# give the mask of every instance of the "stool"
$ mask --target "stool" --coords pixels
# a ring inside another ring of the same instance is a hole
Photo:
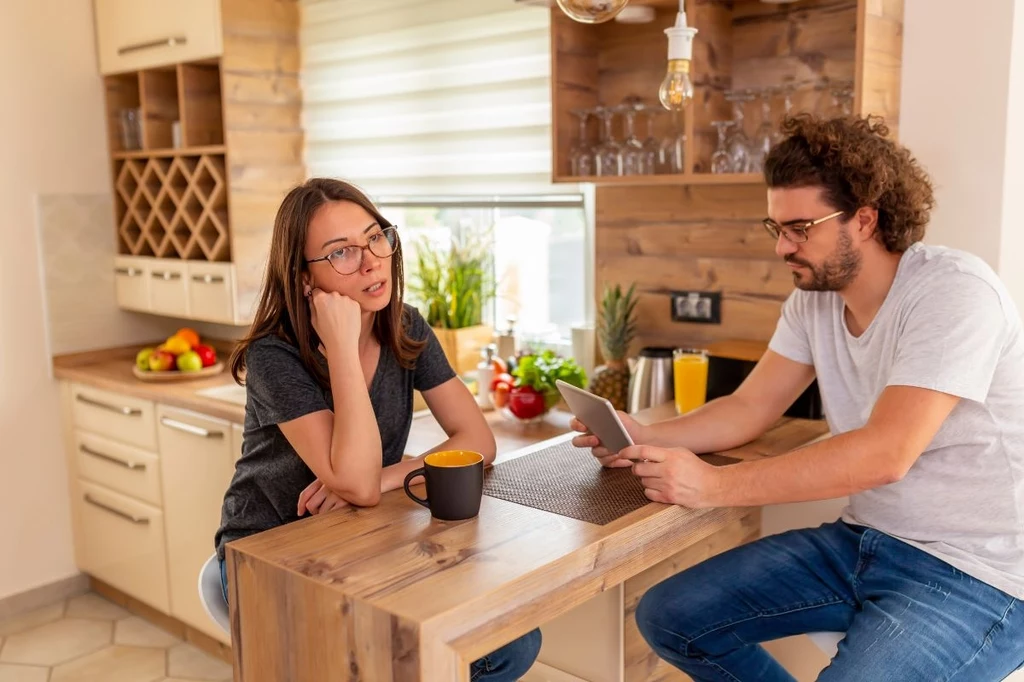
[[[200,599],[208,615],[226,634],[230,634],[230,622],[228,605],[223,596],[218,558],[215,552],[203,565],[198,578],[198,588]]]

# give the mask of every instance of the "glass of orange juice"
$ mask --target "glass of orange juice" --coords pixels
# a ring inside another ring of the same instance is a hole
[[[677,413],[684,414],[704,404],[706,399],[708,371],[708,353],[702,349],[676,348],[673,353],[674,396]]]

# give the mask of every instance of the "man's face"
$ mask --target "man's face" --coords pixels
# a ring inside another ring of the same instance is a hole
[[[776,252],[792,270],[795,287],[810,291],[839,291],[849,286],[861,268],[862,256],[850,233],[850,225],[842,222],[843,216],[838,216],[801,230],[809,222],[823,218],[836,212],[836,208],[824,202],[820,188],[812,187],[795,188],[774,188],[768,190],[768,217],[784,229],[776,241]],[[805,237],[805,242],[794,241]]]

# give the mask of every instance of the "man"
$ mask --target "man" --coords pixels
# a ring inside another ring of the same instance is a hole
[[[820,681],[913,682],[1001,680],[1024,662],[1024,337],[1020,317],[999,279],[981,260],[961,252],[921,244],[933,199],[931,183],[907,151],[885,137],[888,131],[877,119],[817,120],[806,116],[790,119],[765,164],[768,217],[763,221],[797,286],[786,302],[767,352],[737,392],[670,421],[645,427],[622,415],[637,446],[612,454],[590,433],[574,438],[577,447],[590,447],[606,467],[632,466],[651,500],[697,508],[776,504],[851,496],[840,521],[768,537],[714,557],[651,588],[635,613],[641,633],[659,656],[698,681],[771,682],[794,679],[757,643],[815,630],[847,633]],[[715,468],[692,453],[726,450],[757,438],[817,377],[832,437],[775,458]]]

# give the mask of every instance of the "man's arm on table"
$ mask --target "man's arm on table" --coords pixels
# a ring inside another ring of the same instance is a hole
[[[619,455],[634,460],[634,473],[641,477],[649,499],[697,508],[763,505],[837,498],[898,481],[905,475],[930,442],[959,400],[956,396],[927,389],[901,385],[887,387],[881,394],[867,423],[862,428],[771,458],[716,467],[704,462],[687,450],[637,446],[625,450]]]
[[[811,384],[815,375],[813,367],[789,359],[768,349],[737,390],[733,394],[716,399],[687,414],[644,428],[641,442],[646,445],[665,447],[684,447],[696,453],[720,452],[748,443],[764,434]]]

